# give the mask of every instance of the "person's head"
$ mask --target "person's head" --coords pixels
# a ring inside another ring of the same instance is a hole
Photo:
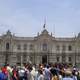
[[[49,68],[49,65],[47,63],[46,67]]]
[[[70,77],[71,77],[72,74],[71,71],[65,71],[65,76]]]
[[[43,71],[42,70],[38,70],[39,75],[40,74],[43,74]]]
[[[51,69],[50,71],[53,76],[56,75],[57,75],[57,70],[55,69]]]
[[[28,66],[27,70],[28,69],[30,71],[32,71],[32,66]]]

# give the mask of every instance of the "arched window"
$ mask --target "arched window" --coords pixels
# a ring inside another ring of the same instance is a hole
[[[45,42],[43,45],[43,51],[47,51],[47,44]]]
[[[6,43],[6,50],[9,50],[9,43]]]
[[[68,47],[69,52],[70,51],[72,51],[72,46],[70,44]]]

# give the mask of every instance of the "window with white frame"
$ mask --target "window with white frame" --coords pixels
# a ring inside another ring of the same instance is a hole
[[[9,43],[6,43],[6,50],[9,50],[10,46],[9,47]]]

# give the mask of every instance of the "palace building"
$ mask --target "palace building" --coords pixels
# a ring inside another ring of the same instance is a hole
[[[64,38],[61,38],[53,36],[52,33],[50,35],[48,31],[46,31],[48,30],[44,28],[42,32],[39,34],[38,32],[37,36],[33,37],[19,37],[14,35],[8,30],[6,33],[6,34],[0,36],[0,66],[6,63],[7,64],[14,65],[19,64],[21,65],[25,63],[30,62],[34,64],[45,63],[69,63],[74,65],[75,64],[80,64],[80,34],[79,32],[78,36],[69,38],[68,37]]]

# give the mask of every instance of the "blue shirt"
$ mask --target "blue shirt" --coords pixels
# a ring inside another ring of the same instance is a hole
[[[74,80],[74,79],[70,77],[67,77],[63,78],[63,80]]]

